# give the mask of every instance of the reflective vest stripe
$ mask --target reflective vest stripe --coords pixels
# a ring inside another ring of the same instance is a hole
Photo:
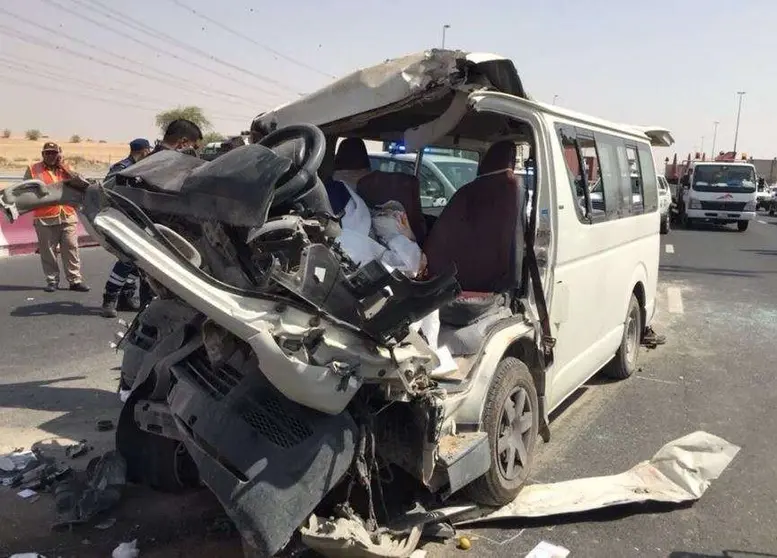
[[[30,173],[33,179],[37,179],[42,181],[48,185],[58,182],[66,178],[66,174],[59,169],[55,170],[49,169],[41,162],[33,164],[30,168]],[[64,205],[57,205],[36,209],[33,213],[35,218],[46,219],[55,218],[61,215],[67,217],[75,215],[76,211],[73,207]]]

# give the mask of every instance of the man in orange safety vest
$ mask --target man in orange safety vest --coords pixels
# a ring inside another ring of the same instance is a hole
[[[59,246],[63,267],[71,291],[87,292],[91,289],[83,282],[81,275],[77,231],[78,220],[75,208],[67,205],[57,205],[34,210],[34,224],[39,243],[39,249],[43,270],[46,280],[45,292],[54,292],[59,288],[60,278],[60,269],[57,261],[56,250]],[[47,185],[63,181],[72,175],[62,161],[61,149],[55,142],[45,142],[42,151],[42,160],[32,165],[27,169],[24,178],[41,180]]]

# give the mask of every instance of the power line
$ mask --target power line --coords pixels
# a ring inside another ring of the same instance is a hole
[[[0,7],[0,13],[4,13],[14,18],[47,31],[56,36],[60,36],[75,43],[83,45],[123,61],[140,66],[147,70],[152,70],[166,77],[149,76],[140,72],[111,63],[104,62],[90,56],[79,53],[61,45],[57,45],[31,35],[22,33],[16,30],[0,26],[13,36],[26,42],[36,42],[40,45],[47,43],[48,47],[65,52],[100,63],[100,64],[134,74],[140,77],[165,83],[179,89],[183,89],[210,97],[228,97],[240,99],[242,97],[223,92],[216,94],[201,89],[200,85],[184,78],[176,77],[168,79],[169,72],[165,72],[104,49],[104,48],[71,36],[61,31],[53,29],[8,11]],[[192,84],[187,88],[183,87],[182,83]]]
[[[65,74],[50,66],[42,65],[43,69],[38,69],[33,66],[19,62],[11,58],[0,55],[0,65],[12,70],[26,72],[45,79],[49,79],[55,77],[60,81],[73,83],[80,86],[84,86],[89,88],[102,90],[108,94],[118,95],[123,99],[127,99],[127,91],[108,86],[100,85]],[[141,96],[133,93],[133,98],[136,100],[153,104],[158,103],[161,99]],[[223,115],[225,119],[243,120],[246,117],[235,115]]]
[[[155,112],[162,111],[167,109],[163,107],[147,107],[124,101],[117,101],[112,99],[108,99],[80,92],[71,91],[46,85],[32,83],[3,75],[0,75],[0,79],[2,79],[4,84],[17,85],[28,87],[38,90],[46,90],[50,91],[110,104],[123,106],[151,112]],[[223,115],[210,115],[214,119],[238,122],[244,122],[248,120],[241,117],[230,117]]]
[[[181,57],[174,53],[163,50],[162,51],[126,33],[115,28],[100,22],[86,15],[59,4],[53,0],[42,0],[45,2],[59,9],[76,17],[89,22],[101,28],[141,45],[145,48],[172,58],[193,66],[208,73],[216,75],[235,82],[244,87],[248,87],[262,92],[268,95],[283,98],[281,94],[238,80],[232,76],[217,71],[206,67],[196,62],[193,62]],[[76,0],[71,0],[81,5],[86,7],[86,5]],[[108,16],[101,14],[103,18]]]
[[[272,48],[257,41],[251,37],[243,34],[208,16],[192,8],[180,0],[167,0],[185,10],[190,12],[196,16],[215,25],[223,30],[243,39],[291,63],[329,78],[335,78],[336,76],[329,74],[298,60],[284,54]]]
[[[0,56],[0,65],[13,70],[25,72],[40,77],[49,79],[53,77],[62,82],[71,82],[77,85],[94,89],[99,89],[111,94],[117,94],[125,99],[128,91],[107,86],[100,85],[59,72],[51,67],[42,66],[42,70],[28,64],[21,63],[11,58]],[[133,93],[131,96],[137,100],[144,101],[157,102],[160,100],[146,97]]]
[[[0,25],[0,29],[6,33],[5,38],[11,38],[46,49],[65,52],[74,56],[120,71],[134,75],[145,79],[152,80],[162,81],[157,78],[143,74],[132,69],[123,67],[112,63],[95,58],[89,55],[78,52],[61,45],[56,45],[39,38],[29,35],[22,34],[11,28]],[[197,92],[173,83],[174,87],[188,91]],[[214,97],[214,95],[204,92],[198,92],[207,96]],[[135,87],[134,85],[130,90]]]
[[[219,64],[260,80],[270,83],[299,95],[297,89],[273,78],[253,72],[224,60],[192,45],[186,43],[166,33],[159,31],[132,17],[110,6],[107,6],[98,0],[85,0],[91,5],[87,8],[100,10],[103,16],[110,18],[149,36],[175,46],[183,50],[203,57]],[[71,0],[82,6],[87,7],[82,0]]]

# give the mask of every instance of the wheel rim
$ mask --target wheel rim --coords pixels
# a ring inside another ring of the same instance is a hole
[[[522,387],[516,387],[506,399],[502,409],[499,424],[499,436],[497,442],[497,458],[500,474],[509,481],[515,480],[528,464],[530,443],[533,423],[533,412],[528,394]]]
[[[636,357],[637,350],[639,345],[639,330],[638,332],[639,317],[637,314],[638,310],[632,310],[629,315],[625,326],[626,328],[626,358],[629,364],[633,364]]]

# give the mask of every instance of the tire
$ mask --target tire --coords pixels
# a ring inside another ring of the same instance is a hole
[[[747,230],[749,225],[749,221],[738,221],[737,224],[737,228],[739,232],[743,232]]]
[[[127,463],[127,475],[130,482],[143,483],[161,492],[178,493],[199,486],[199,477],[197,468],[182,442],[150,433],[140,429],[134,419],[134,407],[137,400],[136,393],[131,395],[121,412],[116,432],[116,447]]]
[[[464,490],[470,498],[480,504],[490,506],[502,506],[514,500],[529,475],[539,428],[539,409],[537,393],[532,376],[524,363],[512,357],[507,357],[499,363],[486,396],[481,429],[487,432],[491,454],[491,467],[488,472],[467,486]],[[500,452],[500,439],[505,440],[504,449]],[[520,446],[515,443],[515,434],[519,434]],[[521,414],[516,416],[516,408],[521,405]],[[512,409],[513,419],[509,419],[511,412],[507,409]]]
[[[636,296],[632,294],[627,311],[621,343],[614,357],[602,371],[609,378],[621,380],[630,377],[637,368],[637,364],[641,343],[641,336],[643,328],[642,319],[642,309]]]
[[[660,234],[665,235],[669,233],[670,229],[670,218],[668,213],[667,215],[663,217],[660,226]]]

